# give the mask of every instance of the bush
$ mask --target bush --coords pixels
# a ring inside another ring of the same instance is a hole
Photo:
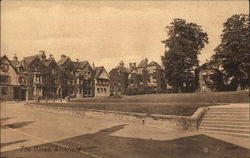
[[[137,93],[137,89],[132,87],[130,87],[126,89],[125,94],[128,95],[136,95]]]

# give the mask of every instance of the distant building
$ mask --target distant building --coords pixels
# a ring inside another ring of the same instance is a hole
[[[110,80],[109,76],[107,72],[103,66],[99,67],[95,67],[94,70],[95,74],[94,79],[94,84],[95,82],[94,87],[95,87],[94,92],[94,96],[97,97],[105,97],[110,96]]]
[[[110,87],[111,94],[116,94],[120,95],[121,94],[125,94],[125,91],[128,86],[128,73],[129,69],[124,67],[124,65],[123,61],[121,61],[118,66],[114,68],[109,72],[110,78],[110,83],[111,89]]]
[[[129,68],[124,67],[124,63],[122,61],[117,67],[113,68],[110,72],[111,86],[111,93],[114,94],[116,93],[125,94],[127,93],[127,90],[142,91],[147,94],[149,91],[156,92],[163,89],[166,89],[166,83],[165,74],[160,65],[157,63],[153,61],[149,63],[147,58],[144,58],[136,67],[136,63],[129,63]]]
[[[137,87],[141,87],[141,86],[149,88],[153,90],[165,89],[166,87],[166,83],[165,74],[160,65],[157,63],[153,61],[152,60],[149,64],[147,58],[146,58],[142,60],[136,68],[136,65],[132,66],[132,71],[130,71],[129,76],[129,83],[130,83],[128,87],[132,87],[134,86],[133,82],[137,83]],[[133,63],[130,63],[130,68],[132,64]],[[138,80],[137,82],[135,79],[135,78]],[[131,82],[132,80],[132,84]]]
[[[215,91],[216,89],[216,87],[212,86],[215,84],[213,80],[212,79],[212,75],[214,75],[216,73],[215,70],[211,69],[203,69],[199,71],[199,75],[198,90],[200,92],[208,92]]]

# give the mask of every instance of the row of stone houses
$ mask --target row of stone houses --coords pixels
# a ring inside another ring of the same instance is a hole
[[[14,100],[18,100],[35,99],[36,97],[51,98],[57,98],[69,96],[79,98],[83,97],[106,96],[110,96],[110,81],[109,76],[107,72],[103,66],[99,67],[95,67],[90,65],[88,61],[72,61],[68,56],[62,55],[60,60],[57,63],[51,54],[47,59],[45,51],[40,51],[39,54],[33,55],[34,56],[25,57],[21,60],[14,56],[13,60],[9,60],[7,56],[0,57],[0,101]]]
[[[123,61],[120,62],[118,66],[112,69],[109,74],[110,74],[111,88],[111,94],[131,94],[131,90],[143,91],[140,93],[146,93],[150,91],[152,91],[156,92],[160,90],[166,89],[167,84],[166,83],[165,75],[163,70],[159,64],[153,61],[149,63],[147,58],[145,58],[137,66],[136,63],[129,63],[129,68],[125,68]]]

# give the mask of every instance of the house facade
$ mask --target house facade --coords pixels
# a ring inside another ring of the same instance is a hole
[[[93,97],[94,95],[94,71],[88,61],[82,61],[76,60],[78,61],[73,61],[68,57],[64,55],[62,55],[60,60],[56,63],[58,64],[61,71],[66,73],[67,81],[67,83],[64,83],[64,87],[66,85],[68,86],[64,88],[61,87],[63,86],[59,86],[58,90],[58,94],[62,93],[62,97],[64,97],[69,96],[78,98],[87,97]]]
[[[107,72],[103,66],[99,67],[95,67],[94,70],[95,74],[94,79],[94,88],[95,86],[94,92],[94,96],[97,97],[105,97],[110,96],[110,80],[109,76]]]
[[[124,62],[122,61],[121,61],[118,66],[114,68],[109,72],[110,80],[110,90],[112,96],[114,94],[117,95],[125,94],[126,89],[128,86],[128,73],[129,69],[124,66]]]
[[[124,67],[124,63],[122,62],[115,68],[110,71],[111,87],[111,93],[114,94],[118,92],[118,93],[125,94],[145,93],[149,93],[149,91],[156,92],[166,88],[166,81],[164,72],[159,64],[153,61],[149,63],[147,58],[145,58],[137,66],[136,63],[129,63],[129,68]]]
[[[8,101],[15,100],[19,101],[26,100],[27,93],[27,74],[23,65],[21,61],[18,61],[18,59],[15,55],[13,58],[13,60],[9,60],[7,56],[2,56],[4,57],[0,57],[0,83],[0,90],[1,88],[0,99],[2,101]]]

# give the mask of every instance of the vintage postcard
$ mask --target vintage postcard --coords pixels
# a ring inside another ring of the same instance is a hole
[[[250,158],[249,88],[250,82],[250,67],[249,2],[245,0],[239,1],[199,0],[126,1],[106,0],[85,1],[75,0],[15,0],[11,1],[1,0],[1,39],[0,62],[0,103],[1,137],[0,142],[1,158]]]

